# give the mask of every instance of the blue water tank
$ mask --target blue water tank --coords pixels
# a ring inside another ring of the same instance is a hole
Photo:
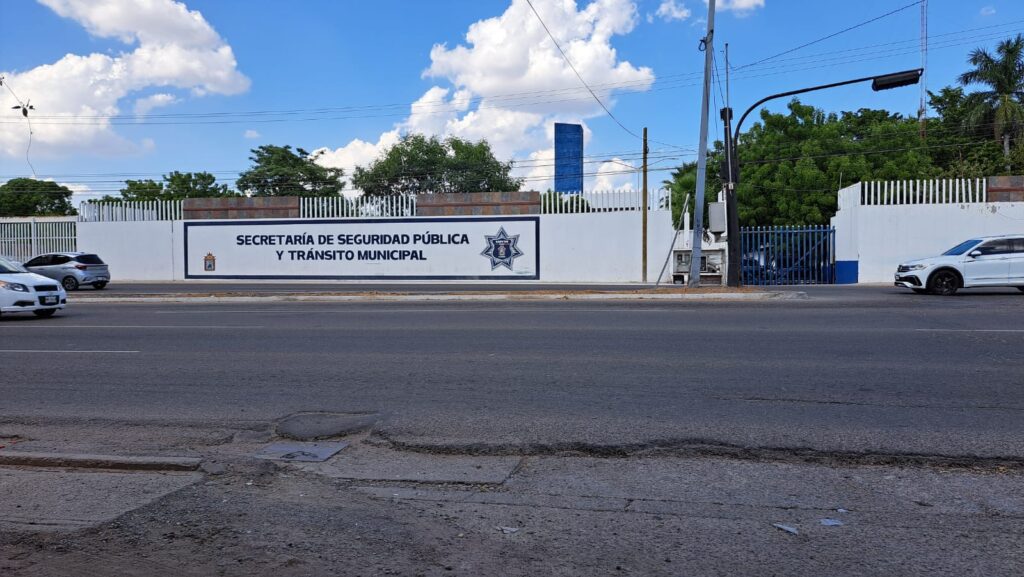
[[[554,188],[555,192],[568,193],[578,193],[583,191],[583,152],[584,148],[583,137],[583,126],[578,124],[555,123],[554,139],[555,143],[555,177]]]

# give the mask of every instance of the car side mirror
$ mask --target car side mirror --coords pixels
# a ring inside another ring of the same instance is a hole
[[[975,258],[980,256],[983,255],[983,252],[979,250],[973,250],[968,253],[968,256]]]

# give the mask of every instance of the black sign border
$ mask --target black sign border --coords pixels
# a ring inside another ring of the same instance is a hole
[[[539,216],[506,216],[479,218],[469,217],[431,218],[305,219],[264,220],[229,220],[183,221],[184,279],[239,280],[375,280],[379,281],[400,280],[482,280],[495,281],[540,280],[540,260],[541,234]],[[479,275],[475,276],[455,275],[407,275],[403,276],[355,275],[198,275],[189,273],[189,228],[207,226],[239,226],[335,224],[398,223],[514,222],[515,222],[534,222],[536,247],[535,254],[535,273],[531,276],[503,275]]]

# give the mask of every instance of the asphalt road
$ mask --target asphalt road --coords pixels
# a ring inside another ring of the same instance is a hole
[[[297,411],[383,412],[382,432],[405,443],[491,451],[541,451],[579,447],[600,450],[686,442],[777,450],[1024,458],[1024,293],[999,290],[945,298],[913,295],[882,286],[810,289],[810,299],[760,302],[413,303],[77,304],[51,320],[6,316],[0,320],[0,362],[3,372],[0,418],[56,420],[106,419],[140,421],[235,422],[272,420]]]
[[[277,294],[377,292],[393,292],[426,294],[492,291],[512,292],[597,290],[604,291],[634,291],[644,287],[637,284],[554,284],[527,281],[512,281],[500,283],[488,282],[454,282],[448,283],[426,282],[359,282],[355,281],[335,282],[311,281],[303,282],[285,281],[273,282],[203,281],[173,282],[115,282],[100,290],[95,290],[85,286],[78,294],[92,297],[136,295],[169,295],[223,293],[237,293],[258,295]]]

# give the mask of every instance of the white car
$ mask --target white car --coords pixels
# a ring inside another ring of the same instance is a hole
[[[66,292],[55,280],[27,271],[22,265],[0,256],[0,315],[31,312],[40,317],[49,317],[66,305]]]
[[[1006,235],[993,237],[982,237],[968,240],[935,257],[911,261],[899,265],[895,277],[895,285],[911,289],[919,293],[951,295],[961,288],[996,287],[1015,287],[1024,292],[1024,235]]]

